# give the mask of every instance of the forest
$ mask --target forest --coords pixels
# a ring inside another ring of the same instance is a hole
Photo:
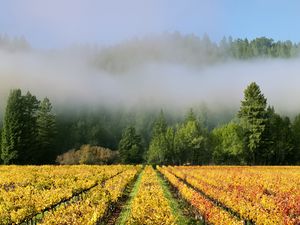
[[[18,87],[11,89],[3,106],[1,129],[1,164],[52,164],[59,163],[58,156],[62,159],[66,152],[73,163],[102,163],[95,160],[80,160],[78,155],[88,153],[84,157],[89,158],[101,153],[111,156],[103,163],[115,163],[136,164],[140,163],[178,165],[232,164],[241,165],[277,165],[300,164],[300,114],[295,113],[289,116],[276,112],[276,106],[270,105],[262,91],[265,87],[253,82],[244,87],[243,99],[233,104],[239,105],[238,111],[234,108],[214,110],[207,103],[202,101],[183,107],[179,111],[165,105],[124,107],[108,99],[109,104],[86,105],[73,107],[65,103],[56,104],[56,98],[52,107],[51,97],[43,97],[39,100],[41,94],[35,95],[34,91]],[[179,63],[202,68],[232,61],[247,61],[255,59],[284,59],[288,60],[299,57],[300,44],[289,41],[277,41],[264,37],[256,38],[252,40],[244,39],[223,38],[219,43],[212,42],[207,35],[200,37],[192,35],[184,35],[175,32],[154,37],[130,41],[116,46],[92,49],[88,46],[78,46],[71,50],[85,52],[87,60],[93,68],[108,72],[110,76],[125,76],[131,67],[144,64],[151,61]],[[13,39],[0,35],[0,50],[12,54],[36,51],[23,39]]]
[[[300,163],[300,115],[296,116],[292,123],[289,117],[283,117],[276,113],[274,107],[269,106],[257,83],[253,82],[246,87],[239,111],[231,121],[213,128],[209,128],[204,120],[191,109],[186,114],[185,118],[181,121],[172,119],[162,110],[155,116],[149,114],[145,117],[134,117],[141,122],[139,127],[135,126],[132,120],[127,125],[120,114],[108,118],[109,114],[104,113],[98,117],[94,115],[76,118],[59,118],[53,113],[51,103],[47,97],[40,101],[28,91],[24,96],[19,88],[11,91],[7,102],[1,134],[1,157],[3,164],[45,164],[54,163],[57,155],[72,148],[78,148],[84,144],[107,146],[118,151],[118,157],[114,156],[114,160],[109,163],[139,164],[140,163],[178,165],[190,164],[194,165],[217,164],[256,165],[283,165]],[[96,158],[96,150],[89,158]],[[90,161],[86,160],[81,163],[87,163]],[[113,150],[106,153],[113,154]],[[68,157],[75,157],[70,153]]]

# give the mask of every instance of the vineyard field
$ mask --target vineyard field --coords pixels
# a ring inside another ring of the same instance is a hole
[[[259,166],[159,166],[125,165],[95,166],[82,165],[78,166],[0,166],[0,225],[19,224],[84,224],[88,225],[105,224],[125,224],[129,225],[138,224],[239,224],[249,224],[270,225],[274,224],[293,225],[300,225],[300,166],[294,166]]]

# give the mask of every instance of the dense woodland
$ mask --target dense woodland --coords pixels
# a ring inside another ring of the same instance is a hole
[[[288,117],[283,117],[276,113],[274,107],[268,106],[266,97],[262,94],[258,85],[253,82],[244,90],[244,98],[241,102],[240,108],[235,117],[228,123],[209,129],[205,122],[191,108],[187,113],[184,119],[180,121],[169,119],[162,110],[153,118],[149,115],[142,118],[134,118],[143,121],[138,130],[132,122],[125,123],[120,114],[114,118],[107,118],[108,114],[103,114],[99,116],[83,117],[74,120],[59,118],[54,115],[50,101],[46,98],[40,102],[31,92],[23,95],[20,89],[12,90],[7,102],[1,134],[1,159],[3,164],[35,164],[54,163],[58,155],[72,148],[77,148],[84,143],[94,145],[108,146],[119,151],[113,155],[111,151],[95,147],[83,147],[77,151],[73,150],[61,156],[59,161],[66,165],[66,160],[71,160],[72,164],[80,163],[95,164],[99,155],[105,155],[107,164],[119,162],[129,164],[145,163],[156,164],[173,164],[177,165],[188,164],[230,164],[253,165],[274,165],[297,164],[300,160],[300,115],[296,116],[292,123]],[[108,124],[101,124],[104,120]],[[104,163],[100,159],[99,164]],[[110,155],[114,156],[112,161]]]
[[[41,100],[29,92],[25,94],[19,89],[12,89],[7,100],[0,131],[1,135],[1,164],[46,164],[57,163],[57,155],[62,159],[62,154],[71,151],[70,157],[74,155],[76,163],[91,163],[90,155],[96,152],[111,152],[94,147],[87,151],[83,145],[99,146],[117,151],[112,160],[104,161],[108,163],[116,163],[185,164],[239,164],[243,165],[296,164],[300,162],[300,115],[290,118],[278,114],[273,106],[268,105],[267,100],[256,83],[252,83],[244,90],[244,98],[241,102],[239,112],[213,112],[202,104],[198,107],[187,109],[185,115],[177,114],[165,108],[159,109],[135,109],[129,110],[121,107],[112,109],[99,104],[99,108],[89,109],[90,108],[56,110],[52,109],[52,105],[48,97]],[[192,35],[184,36],[178,33],[173,33],[153,38],[137,40],[116,46],[95,50],[89,60],[96,67],[112,72],[125,71],[130,64],[142,64],[145,56],[149,59],[160,61],[181,62],[200,66],[235,59],[241,60],[259,58],[285,58],[298,57],[300,45],[287,41],[282,42],[263,37],[252,40],[225,38],[219,43],[213,43],[206,34],[202,38]],[[11,39],[5,36],[0,36],[0,47],[2,51],[33,51],[25,39]],[[80,152],[84,152],[85,156],[79,156]],[[174,46],[184,46],[181,48],[177,47],[174,52]],[[132,57],[128,58],[128,51]],[[74,151],[79,148],[83,151]]]
[[[200,37],[193,35],[183,35],[179,33],[167,33],[160,36],[151,37],[147,38],[128,41],[116,46],[108,47],[93,52],[94,54],[90,61],[95,66],[100,69],[117,74],[128,70],[133,67],[138,67],[149,62],[170,63],[198,67],[204,67],[233,60],[245,60],[261,58],[277,58],[286,59],[299,56],[300,44],[289,41],[275,41],[270,38],[262,37],[251,40],[245,39],[234,39],[231,37],[225,37],[218,43],[214,42],[206,35]]]
[[[201,37],[192,34],[184,35],[178,32],[166,33],[160,35],[134,39],[123,42],[117,45],[109,46],[101,46],[85,44],[71,46],[64,50],[71,54],[79,53],[86,56],[91,64],[100,69],[115,73],[127,70],[134,65],[142,65],[146,62],[162,62],[186,64],[197,66],[203,66],[235,59],[274,58],[290,58],[299,56],[300,48],[300,43],[294,43],[290,41],[276,41],[271,38],[263,37],[256,38],[252,40],[237,38],[225,37],[218,43],[211,40],[206,34]],[[15,52],[29,52],[36,51],[24,37],[10,38],[9,36],[0,34],[0,51]]]

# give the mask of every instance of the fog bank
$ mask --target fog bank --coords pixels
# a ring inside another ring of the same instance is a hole
[[[199,58],[185,50],[186,60],[175,58],[171,50],[165,52],[164,57],[149,57],[148,50],[140,51],[132,51],[129,44],[120,59],[118,51],[113,54],[106,50],[88,51],[77,50],[37,51],[33,50],[18,52],[0,50],[0,103],[2,111],[10,89],[20,88],[24,91],[28,90],[40,98],[48,96],[55,106],[59,106],[72,104],[79,105],[116,107],[121,106],[129,107],[140,106],[181,109],[201,104],[205,102],[208,107],[213,109],[226,108],[238,109],[240,101],[243,97],[243,91],[248,84],[253,81],[257,82],[268,100],[269,104],[274,106],[276,110],[282,113],[294,114],[300,112],[300,105],[298,101],[300,94],[299,83],[300,59],[260,59],[244,61],[236,61],[230,60],[198,66]],[[126,69],[108,69],[112,63]],[[132,52],[140,52],[139,56],[130,57]],[[184,48],[173,49],[178,52],[183,52]],[[99,64],[99,56],[106,59]],[[127,64],[123,59],[128,58]]]

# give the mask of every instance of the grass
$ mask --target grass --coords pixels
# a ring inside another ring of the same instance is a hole
[[[187,209],[186,203],[182,200],[173,197],[173,196],[169,188],[169,184],[167,182],[159,172],[157,172],[157,175],[160,183],[163,189],[164,195],[168,201],[171,208],[173,214],[177,219],[177,224],[180,225],[199,225],[204,223],[200,221],[197,221],[193,218],[192,217],[187,215],[186,217],[183,213],[183,211]]]
[[[189,215],[184,215],[183,210],[187,211],[187,205],[184,201],[180,199],[174,198],[170,190],[169,185],[167,182],[160,173],[155,170],[160,184],[163,190],[165,198],[168,200],[171,209],[173,214],[176,218],[177,225],[203,225],[203,223],[199,221],[197,221],[192,217]],[[131,210],[131,204],[137,193],[141,182],[141,179],[144,173],[144,171],[142,171],[139,175],[130,194],[129,193],[129,198],[126,204],[122,210],[119,217],[116,222],[116,225],[122,225],[126,224],[126,222],[130,214]]]
[[[116,225],[122,225],[126,224],[127,219],[130,214],[131,208],[131,204],[133,200],[136,195],[140,185],[142,176],[143,176],[144,170],[139,174],[139,175],[130,194],[129,196],[129,200],[127,202],[125,206],[122,210],[119,217],[116,222]]]

